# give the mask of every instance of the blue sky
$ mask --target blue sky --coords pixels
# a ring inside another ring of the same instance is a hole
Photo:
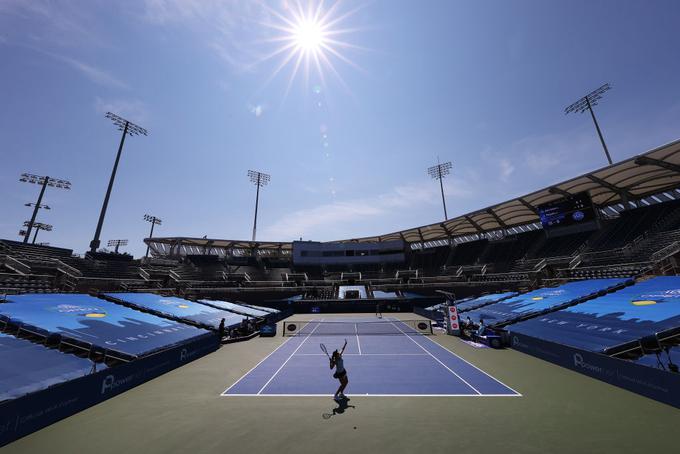
[[[246,176],[249,168],[271,173],[271,183],[261,193],[257,239],[279,241],[298,239],[329,240],[380,234],[440,221],[443,217],[437,184],[425,171],[439,159],[453,161],[453,172],[444,182],[450,216],[463,214],[540,188],[607,164],[588,115],[563,115],[564,107],[607,81],[613,85],[596,111],[615,162],[680,137],[680,36],[675,32],[680,16],[680,3],[673,1],[398,1],[392,0],[324,2],[324,11],[333,7],[335,37],[351,46],[330,45],[345,58],[325,52],[337,74],[327,65],[306,75],[303,67],[292,80],[293,64],[274,74],[286,54],[262,59],[277,48],[287,33],[273,27],[296,8],[296,1],[223,1],[203,0],[87,1],[0,0],[0,100],[0,163],[0,238],[19,239],[17,232],[31,211],[22,204],[34,201],[39,187],[17,181],[22,171],[70,179],[72,191],[48,190],[44,201],[54,209],[40,213],[39,221],[54,224],[54,230],[38,238],[83,253],[92,237],[120,135],[103,114],[110,110],[148,128],[150,136],[127,139],[101,240],[129,238],[128,251],[140,256],[149,225],[141,219],[146,212],[164,219],[156,235],[250,239],[255,189]]]

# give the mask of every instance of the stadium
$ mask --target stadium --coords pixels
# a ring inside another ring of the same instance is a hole
[[[459,171],[455,162],[438,160],[426,172],[437,191],[427,195],[435,213],[418,225],[399,230],[389,222],[357,224],[370,236],[349,235],[316,241],[300,229],[290,236],[280,223],[257,227],[268,214],[265,197],[273,197],[287,217],[302,217],[303,197],[271,194],[272,175],[256,170],[238,169],[255,187],[252,192],[236,192],[236,199],[255,199],[251,240],[208,235],[204,231],[229,231],[226,226],[195,215],[219,210],[216,202],[179,194],[189,185],[208,195],[213,186],[205,175],[189,175],[167,187],[157,173],[146,190],[130,193],[119,181],[137,170],[124,166],[125,151],[151,133],[126,114],[108,110],[91,121],[113,123],[119,135],[112,172],[91,189],[48,175],[41,157],[2,157],[9,176],[1,182],[12,193],[3,199],[4,220],[22,226],[18,238],[0,239],[0,446],[3,452],[262,452],[453,452],[460,450],[523,452],[670,452],[677,444],[673,432],[680,419],[680,139],[611,155],[594,109],[612,87],[605,83],[568,106],[563,113],[585,113],[593,122],[584,170],[541,184],[510,172],[491,197],[472,191],[472,210],[459,209],[460,193],[447,184]],[[305,58],[321,66],[328,56],[345,61],[331,46],[335,21],[322,14],[322,2],[287,19],[271,5],[265,10],[293,28],[294,69],[286,92]],[[132,201],[157,193],[174,224],[147,213],[143,218],[150,231],[134,240],[101,240],[114,229],[127,228],[121,193]],[[54,233],[49,212],[66,204],[59,190],[96,192],[98,217],[94,237],[83,238],[74,216],[63,218]],[[29,202],[30,220],[14,219],[11,209],[29,188],[36,202]],[[0,12],[18,23],[37,12],[9,7]],[[296,163],[288,184],[304,178],[304,164]],[[490,175],[497,161],[477,160],[481,171]],[[398,159],[379,163],[387,171],[401,167]],[[259,105],[247,114],[258,119],[266,108]],[[0,50],[14,45],[0,33]],[[517,196],[510,190],[520,184],[529,189]],[[198,206],[186,214],[181,199]],[[250,226],[251,211],[236,216]],[[358,6],[339,19],[363,14]],[[30,163],[38,174],[17,170]],[[59,234],[73,228],[76,247],[70,237]],[[88,173],[85,163],[70,168]],[[98,191],[107,182],[102,205]],[[329,148],[324,125],[322,148]],[[218,166],[208,158],[200,166]],[[406,205],[390,202],[395,211]],[[247,136],[252,130],[232,131]]]

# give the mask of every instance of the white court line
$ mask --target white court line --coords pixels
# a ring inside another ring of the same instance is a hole
[[[350,397],[471,397],[475,398],[486,397],[520,397],[520,395],[506,394],[371,394],[365,393],[367,394],[346,394]],[[328,397],[326,398],[332,397],[332,394],[223,394],[222,397]]]
[[[355,333],[358,347],[359,355],[361,355],[362,354],[361,349],[361,347],[358,332],[358,326],[359,325],[355,324]]]
[[[412,338],[412,337],[407,335],[404,331],[392,322],[390,322],[391,324],[409,338],[413,342],[417,345],[424,351],[427,353],[436,361],[458,378],[460,380],[476,392],[477,394],[481,395],[482,393],[461,377],[455,372],[447,366],[430,352]]]
[[[458,358],[472,367],[490,378],[513,392],[518,396],[521,397],[523,395],[507,385],[488,373],[466,360],[449,349],[431,339],[430,337],[426,336],[422,336],[437,346],[443,349],[454,356]],[[407,336],[409,335],[405,333]],[[416,341],[412,339],[414,342]]]
[[[225,390],[221,395],[223,396],[232,388],[242,380],[261,364],[268,358],[285,345],[291,340],[295,337],[290,337],[270,353],[267,355],[234,383]]]
[[[425,353],[368,353],[356,354],[346,353],[342,356],[429,356]],[[295,356],[326,356],[322,353],[320,354],[314,353],[299,353]]]
[[[260,394],[275,377],[283,368],[287,363],[295,354],[320,325],[321,324],[317,324],[314,328],[297,347],[293,352],[279,368],[270,378],[258,392],[257,394]]]
[[[518,397],[523,395],[512,388],[478,367],[463,358],[442,345],[427,337],[426,337],[429,341],[445,350],[461,360],[480,372],[487,376],[498,383],[514,392]]]

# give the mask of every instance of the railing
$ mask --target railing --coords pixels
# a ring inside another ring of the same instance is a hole
[[[18,260],[11,256],[8,255],[4,257],[4,265],[8,268],[12,270],[21,275],[31,274],[31,268],[27,265]]]
[[[74,277],[80,277],[83,275],[81,271],[65,263],[58,259],[54,259],[54,263],[57,265],[57,270],[69,276]]]
[[[168,274],[170,277],[171,278],[176,281],[181,281],[183,280],[181,276],[175,271],[174,270],[170,270]]]
[[[544,269],[547,265],[547,259],[544,258],[534,266],[534,271],[538,272]]]
[[[674,242],[650,255],[650,261],[655,262],[659,262],[679,252],[680,252],[680,241],[674,241]]]
[[[570,270],[575,268],[582,263],[582,259],[580,254],[576,256],[569,262],[569,268]]]
[[[151,276],[150,275],[145,269],[141,268],[139,268],[139,274],[143,279],[147,281],[151,280]]]

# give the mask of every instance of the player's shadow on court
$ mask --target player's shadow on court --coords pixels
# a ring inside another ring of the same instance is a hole
[[[344,414],[349,407],[353,409],[357,407],[354,405],[349,405],[349,404],[347,399],[343,399],[338,402],[338,407],[332,409],[330,413],[324,413],[323,416],[324,419],[328,419],[333,416],[340,415]]]

